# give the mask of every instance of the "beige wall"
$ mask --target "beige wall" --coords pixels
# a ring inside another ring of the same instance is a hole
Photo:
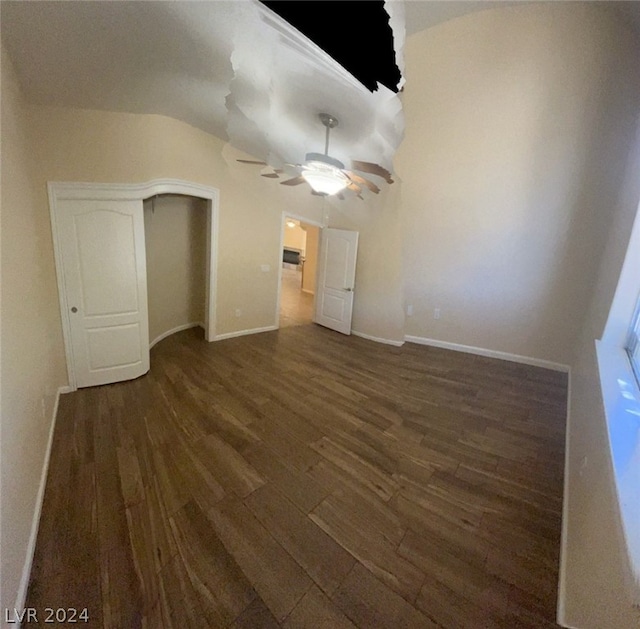
[[[316,291],[317,267],[319,248],[320,228],[310,225],[304,225],[304,229],[306,233],[306,240],[305,259],[302,283],[302,290],[314,294]]]
[[[174,195],[165,195],[144,201],[145,242],[146,248],[148,308],[149,316],[149,338],[151,342],[170,330],[193,323],[204,323],[205,312],[207,202],[201,199]]]
[[[57,391],[67,380],[61,331],[48,208],[41,200],[45,191],[43,182],[34,177],[32,157],[38,148],[27,138],[31,122],[28,108],[21,96],[9,58],[2,50],[1,129],[1,198],[2,212],[1,267],[1,452],[0,554],[1,560],[0,609],[10,608],[24,601],[16,601],[25,560]]]
[[[414,315],[406,320],[406,334],[569,364],[571,356],[602,247],[609,201],[616,187],[629,135],[629,113],[636,101],[628,86],[637,86],[637,67],[625,63],[628,43],[603,8],[591,3],[524,3],[520,6],[481,11],[408,37],[406,49],[406,86],[403,96],[407,133],[394,162],[402,185],[402,200],[405,301],[414,306]],[[441,319],[434,320],[434,308],[440,308]]]

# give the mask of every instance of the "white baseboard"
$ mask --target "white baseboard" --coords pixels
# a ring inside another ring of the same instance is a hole
[[[560,626],[569,627],[565,621],[566,581],[566,566],[567,556],[568,534],[569,492],[569,480],[570,442],[569,438],[570,432],[571,402],[571,373],[569,370],[568,377],[568,390],[565,435],[565,452],[564,469],[563,492],[563,502],[560,555],[556,615],[556,621]]]
[[[399,347],[403,345],[405,341],[400,339],[400,341],[388,339],[377,337],[353,330],[352,329],[351,333],[356,336],[369,340],[384,344],[395,346]]]
[[[25,560],[15,604],[14,609],[19,610],[24,609],[34,555],[45,491],[53,439],[57,416],[60,395],[71,392],[73,389],[69,386],[64,386],[57,389],[46,448],[42,467],[40,480],[30,532]]]
[[[192,322],[178,326],[163,333],[150,342],[149,349],[153,348],[157,343],[171,335],[178,332],[195,327],[200,327],[204,329],[204,323],[200,322]]]
[[[248,329],[217,335],[215,336],[214,341],[218,341],[242,336],[265,332],[271,331],[275,331],[279,329],[277,325],[265,326],[267,327]]]
[[[468,353],[493,358],[545,368],[561,372],[567,373],[571,370],[568,365],[531,357],[523,356],[499,351],[453,343],[415,336],[405,335],[404,340],[408,342]]]

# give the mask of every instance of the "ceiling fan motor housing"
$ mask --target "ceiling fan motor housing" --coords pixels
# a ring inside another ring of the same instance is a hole
[[[327,164],[339,169],[344,169],[345,167],[341,161],[330,156],[325,154],[311,152],[306,154],[305,159],[305,163],[307,164],[310,162],[322,162],[325,164]]]

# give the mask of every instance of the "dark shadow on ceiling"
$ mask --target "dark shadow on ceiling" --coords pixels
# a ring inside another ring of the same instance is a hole
[[[401,75],[396,63],[392,29],[389,24],[389,15],[385,10],[383,1],[364,0],[343,0],[339,1],[315,0],[294,1],[290,0],[261,0],[263,4],[276,13],[321,48],[372,92],[377,90],[379,82],[397,94]]]

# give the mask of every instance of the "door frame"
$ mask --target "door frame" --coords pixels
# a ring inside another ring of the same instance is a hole
[[[282,253],[284,246],[284,233],[287,217],[312,226],[320,228],[319,238],[322,238],[322,230],[327,226],[325,223],[314,220],[307,217],[283,210],[281,216],[280,233],[278,257],[277,292],[275,319],[275,328],[279,329],[281,298],[282,266]],[[316,296],[314,293],[314,309],[313,320],[315,320],[315,302]]]
[[[217,278],[219,204],[219,189],[178,179],[155,179],[144,183],[130,184],[74,182],[47,182],[50,216],[62,328],[70,390],[77,390],[76,370],[71,345],[71,331],[65,281],[62,262],[62,251],[57,228],[57,212],[58,202],[66,200],[123,200],[140,201],[140,211],[143,211],[142,202],[149,197],[161,194],[177,194],[200,198],[207,201],[207,252],[205,326],[205,337],[207,341],[215,341]]]

